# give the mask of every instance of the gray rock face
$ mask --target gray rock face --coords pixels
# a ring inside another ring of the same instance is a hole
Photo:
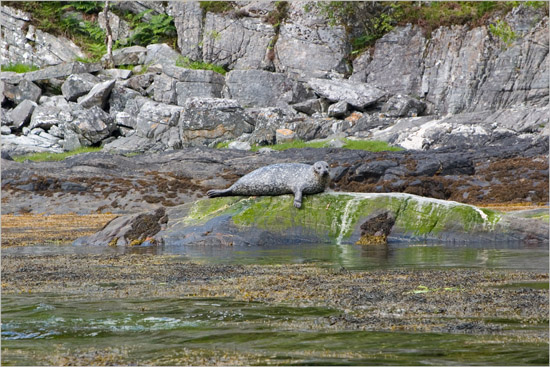
[[[126,44],[125,41],[126,38],[130,37],[131,33],[130,26],[126,21],[122,19],[112,12],[108,12],[109,24],[112,33],[113,41],[119,40],[122,44]],[[106,19],[105,14],[103,11],[98,14],[98,23],[101,28],[105,30],[106,28]]]
[[[179,124],[180,130],[180,134],[183,144],[188,146],[207,145],[214,145],[222,141],[235,139],[245,133],[251,133],[254,129],[254,123],[239,104],[233,100],[209,98],[189,98],[185,104],[183,113],[181,115]]]
[[[66,62],[58,65],[52,66],[47,67],[42,69],[30,72],[24,74],[24,78],[30,81],[43,80],[47,80],[57,78],[65,78],[73,74],[90,73],[94,73],[102,70],[103,69],[99,63]]]
[[[55,36],[37,29],[31,23],[31,17],[29,13],[14,9],[7,6],[1,6],[0,11],[2,22],[3,33],[0,42],[0,61],[3,65],[13,63],[31,64],[42,67],[49,65],[54,65],[73,60],[78,57],[85,57],[84,53],[70,40],[59,36]]]
[[[34,110],[37,106],[37,104],[30,100],[24,100],[15,108],[11,112],[11,121],[12,119],[14,129],[20,129],[29,122]]]
[[[363,81],[371,85],[385,90],[393,94],[403,94],[420,96],[420,87],[422,80],[422,68],[423,52],[425,48],[426,40],[423,36],[421,31],[418,27],[409,26],[396,28],[394,31],[390,32],[377,41],[373,58],[368,64],[363,59],[360,66],[366,66],[367,79]],[[361,73],[362,69],[354,70],[354,75]]]
[[[207,62],[223,66],[232,69],[262,69],[268,67],[271,62],[267,57],[268,51],[268,47],[275,36],[275,32],[273,28],[270,24],[264,23],[261,19],[248,17],[238,18],[219,14],[207,13],[205,21],[203,37],[203,60]]]
[[[8,83],[4,83],[4,89],[3,93],[6,98],[12,101],[16,104],[18,104],[25,100],[30,100],[37,103],[43,91],[35,84],[27,80],[23,79],[16,85]]]
[[[78,102],[81,106],[85,108],[89,108],[93,106],[98,106],[101,108],[105,109],[107,102],[109,98],[109,95],[114,87],[116,80],[109,80],[95,85],[85,96],[78,98]]]
[[[304,113],[311,116],[315,113],[327,112],[329,106],[329,102],[325,100],[316,98],[317,99],[309,99],[305,101],[294,104],[292,106],[296,111]]]
[[[228,73],[226,80],[226,88],[224,91],[224,97],[235,99],[244,106],[249,107],[274,107],[299,102],[299,99],[304,97],[307,93],[303,87],[297,82],[289,78],[285,74],[256,70],[235,70]]]
[[[125,111],[131,116],[136,116],[136,135],[148,138],[154,141],[160,141],[167,148],[177,148],[181,147],[181,141],[179,131],[177,127],[183,108],[152,101],[144,98],[137,98],[128,105]],[[138,108],[139,112],[135,114],[132,112]]]
[[[205,70],[195,70],[172,66],[165,66],[164,73],[155,77],[155,82],[154,99],[160,102],[184,106],[188,98],[198,97],[213,98],[220,98],[224,82],[224,77],[216,72]]]
[[[121,112],[125,110],[126,106],[129,101],[141,96],[141,94],[135,90],[118,85],[115,85],[111,92],[108,100],[110,108],[110,113],[115,116],[117,112]]]
[[[30,122],[29,129],[37,128],[41,128],[48,129],[53,126],[59,124],[64,121],[67,117],[66,111],[56,107],[48,106],[38,106],[33,109],[32,116]]]
[[[329,26],[328,21],[314,11],[306,13],[304,9],[305,2],[290,2],[289,7],[288,18],[281,24],[279,36],[274,48],[274,63],[276,71],[288,73],[297,77],[301,80],[312,78],[326,77],[334,73],[343,74],[349,71],[345,59],[349,53],[349,46],[345,29],[340,26]]]
[[[178,37],[178,45],[182,55],[191,59],[192,60],[202,60],[202,45],[203,23],[203,12],[198,2],[170,2],[169,7],[173,17]]]
[[[422,102],[416,99],[400,95],[395,95],[390,98],[383,106],[381,112],[389,117],[403,117],[407,116],[410,117],[420,115],[423,113],[426,107],[425,103]]]
[[[101,75],[105,75],[106,76],[110,79],[125,80],[129,78],[133,74],[132,70],[120,69],[106,69],[101,72]]]
[[[99,78],[91,74],[87,73],[83,73],[81,74],[73,74],[66,79],[61,88],[64,97],[68,101],[76,102],[78,98],[85,95],[92,90],[95,85],[99,83]]]
[[[337,102],[344,101],[357,109],[361,110],[382,100],[387,96],[387,93],[377,88],[364,83],[359,83],[345,80],[311,79],[306,83],[311,87],[316,94],[332,102]]]

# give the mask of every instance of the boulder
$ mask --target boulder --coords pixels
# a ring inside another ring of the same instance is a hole
[[[119,49],[113,51],[113,61],[115,66],[124,65],[133,65],[144,64],[147,52],[147,48],[140,46],[132,46],[128,47]]]
[[[23,79],[16,85],[8,83],[4,83],[4,89],[3,94],[7,99],[12,101],[16,104],[18,104],[25,100],[29,100],[37,103],[43,91],[35,84],[27,80]]]
[[[116,80],[109,80],[104,82],[96,84],[85,96],[78,98],[79,105],[85,108],[89,108],[95,106],[99,106],[100,108],[105,109],[111,92],[115,85]]]
[[[95,73],[103,70],[100,63],[67,62],[58,65],[52,66],[47,67],[42,69],[30,72],[24,74],[24,78],[30,81],[43,80],[47,80],[57,78],[62,78],[62,79],[74,74],[91,73]]]
[[[31,118],[29,127],[30,129],[39,128],[48,129],[54,125],[58,125],[63,122],[71,119],[70,112],[57,107],[50,106],[46,106],[38,105],[33,110]]]
[[[50,140],[34,134],[30,134],[26,136],[4,135],[2,137],[2,151],[6,151],[13,156],[25,155],[26,154],[46,152],[59,153],[64,152],[60,145]]]
[[[332,102],[337,102],[344,101],[355,108],[361,110],[378,102],[383,100],[388,94],[382,90],[364,83],[360,83],[347,80],[310,79],[307,84],[311,87],[316,94]]]
[[[248,142],[263,145],[271,145],[276,143],[276,130],[290,126],[298,120],[303,119],[290,108],[272,108],[255,108],[246,110],[247,114],[251,117],[255,124],[254,130],[247,139]]]
[[[61,95],[57,95],[59,96],[42,96],[39,101],[39,105],[44,106],[63,108],[67,108],[73,103],[71,102],[67,102],[67,100]]]
[[[180,54],[165,43],[162,44],[151,44],[147,46],[147,53],[144,62],[145,65],[161,64],[165,64],[174,65],[179,57],[182,55]]]
[[[228,147],[229,149],[242,150],[248,151],[251,150],[251,146],[250,143],[246,142],[236,141],[234,141],[230,143],[229,142]]]
[[[14,129],[20,129],[30,121],[32,115],[34,110],[37,106],[37,104],[30,100],[24,100],[17,106],[11,111],[11,118],[13,125]]]
[[[11,128],[9,126],[5,126],[3,124],[0,128],[0,131],[1,135],[7,135],[11,134]]]
[[[288,142],[295,140],[297,136],[295,132],[289,129],[278,129],[275,131],[276,135],[276,144],[280,144]]]
[[[173,78],[164,74],[154,76],[154,90],[153,99],[156,101],[169,104],[176,104],[177,99],[176,88],[176,79]]]
[[[144,74],[132,76],[132,77],[120,85],[124,87],[130,88],[138,92],[143,96],[149,95],[152,90],[154,96],[154,90],[155,86],[152,85],[154,81],[157,76],[155,73],[144,73]],[[159,90],[162,83],[162,81],[159,81]]]
[[[299,102],[311,96],[301,84],[281,73],[276,73],[259,70],[235,70],[228,73],[226,79],[226,87],[224,90],[224,97],[228,98],[235,99],[244,106],[249,107],[276,107]]]
[[[424,111],[426,107],[426,104],[416,99],[410,97],[399,95],[394,95],[384,104],[381,111],[385,116],[392,117],[411,117],[421,115]]]
[[[67,120],[62,126],[65,133],[65,139],[67,139],[67,132],[70,131],[74,132],[78,136],[80,144],[86,146],[90,146],[98,143],[104,139],[110,136],[116,127],[113,118],[99,107],[94,105],[90,108],[81,109],[75,106]]]
[[[304,113],[310,116],[316,113],[322,113],[328,111],[329,104],[327,100],[316,98],[312,98],[314,99],[309,99],[302,102],[296,103],[291,106],[297,111]]]
[[[328,116],[330,117],[341,118],[346,117],[349,112],[349,106],[347,102],[345,101],[339,101],[329,106],[328,111]]]
[[[113,116],[117,114],[115,113],[124,111],[128,102],[136,98],[141,96],[141,94],[133,89],[127,88],[117,84],[116,83],[110,94],[108,102],[110,107],[110,112]]]
[[[202,58],[205,62],[223,66],[229,69],[261,69],[268,68],[272,63],[268,56],[271,43],[275,36],[275,31],[273,26],[262,21],[261,19],[252,17],[237,17],[227,14],[227,15],[208,12],[205,19],[202,41],[203,45],[202,49],[203,53]]]
[[[126,80],[131,77],[133,73],[132,70],[122,69],[106,69],[101,72],[101,74],[107,76],[109,79]]]
[[[235,139],[246,133],[251,133],[254,129],[254,122],[245,112],[238,102],[233,100],[212,98],[189,98],[184,105],[184,110],[181,114],[179,125],[181,137],[184,145],[192,146],[203,145],[214,145],[222,141]]]
[[[92,88],[100,82],[99,78],[89,73],[83,73],[79,74],[73,74],[67,78],[65,82],[62,84],[61,89],[63,96],[68,101],[76,102],[78,98],[85,95],[92,90]]]

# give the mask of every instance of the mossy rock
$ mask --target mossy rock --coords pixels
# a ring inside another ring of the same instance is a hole
[[[262,245],[288,243],[330,242],[339,244],[366,243],[361,237],[361,225],[368,216],[378,211],[387,211],[396,219],[388,238],[389,242],[395,241],[482,242],[518,242],[534,238],[547,243],[548,223],[522,218],[519,223],[515,217],[494,211],[455,202],[428,198],[402,193],[332,193],[304,196],[302,209],[293,208],[293,197],[289,195],[270,197],[233,197],[205,199],[167,210],[169,220],[166,229],[157,234],[169,244],[179,244]]]

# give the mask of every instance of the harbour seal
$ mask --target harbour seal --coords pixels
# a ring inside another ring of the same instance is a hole
[[[255,170],[242,177],[229,188],[222,190],[210,190],[206,193],[210,198],[222,196],[271,196],[287,194],[295,194],[294,206],[300,209],[303,194],[313,194],[323,192],[329,183],[329,167],[327,163],[323,161],[318,161],[313,165],[294,163],[286,163],[269,165]]]

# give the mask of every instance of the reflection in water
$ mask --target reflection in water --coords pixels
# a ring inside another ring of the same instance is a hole
[[[269,264],[316,263],[328,264],[335,267],[344,267],[348,269],[396,268],[400,267],[415,268],[433,268],[446,267],[511,269],[541,271],[546,272],[549,265],[548,248],[524,248],[519,244],[512,245],[504,243],[499,246],[487,247],[480,243],[438,245],[434,244],[399,242],[385,246],[375,245],[364,246],[356,245],[316,244],[287,244],[276,246],[180,246],[122,247],[117,248],[90,246],[77,247],[71,246],[40,246],[7,248],[2,250],[4,254],[57,254],[61,253],[90,254],[112,254],[119,253],[162,255],[180,255],[191,261],[216,264],[256,264],[265,265]]]

